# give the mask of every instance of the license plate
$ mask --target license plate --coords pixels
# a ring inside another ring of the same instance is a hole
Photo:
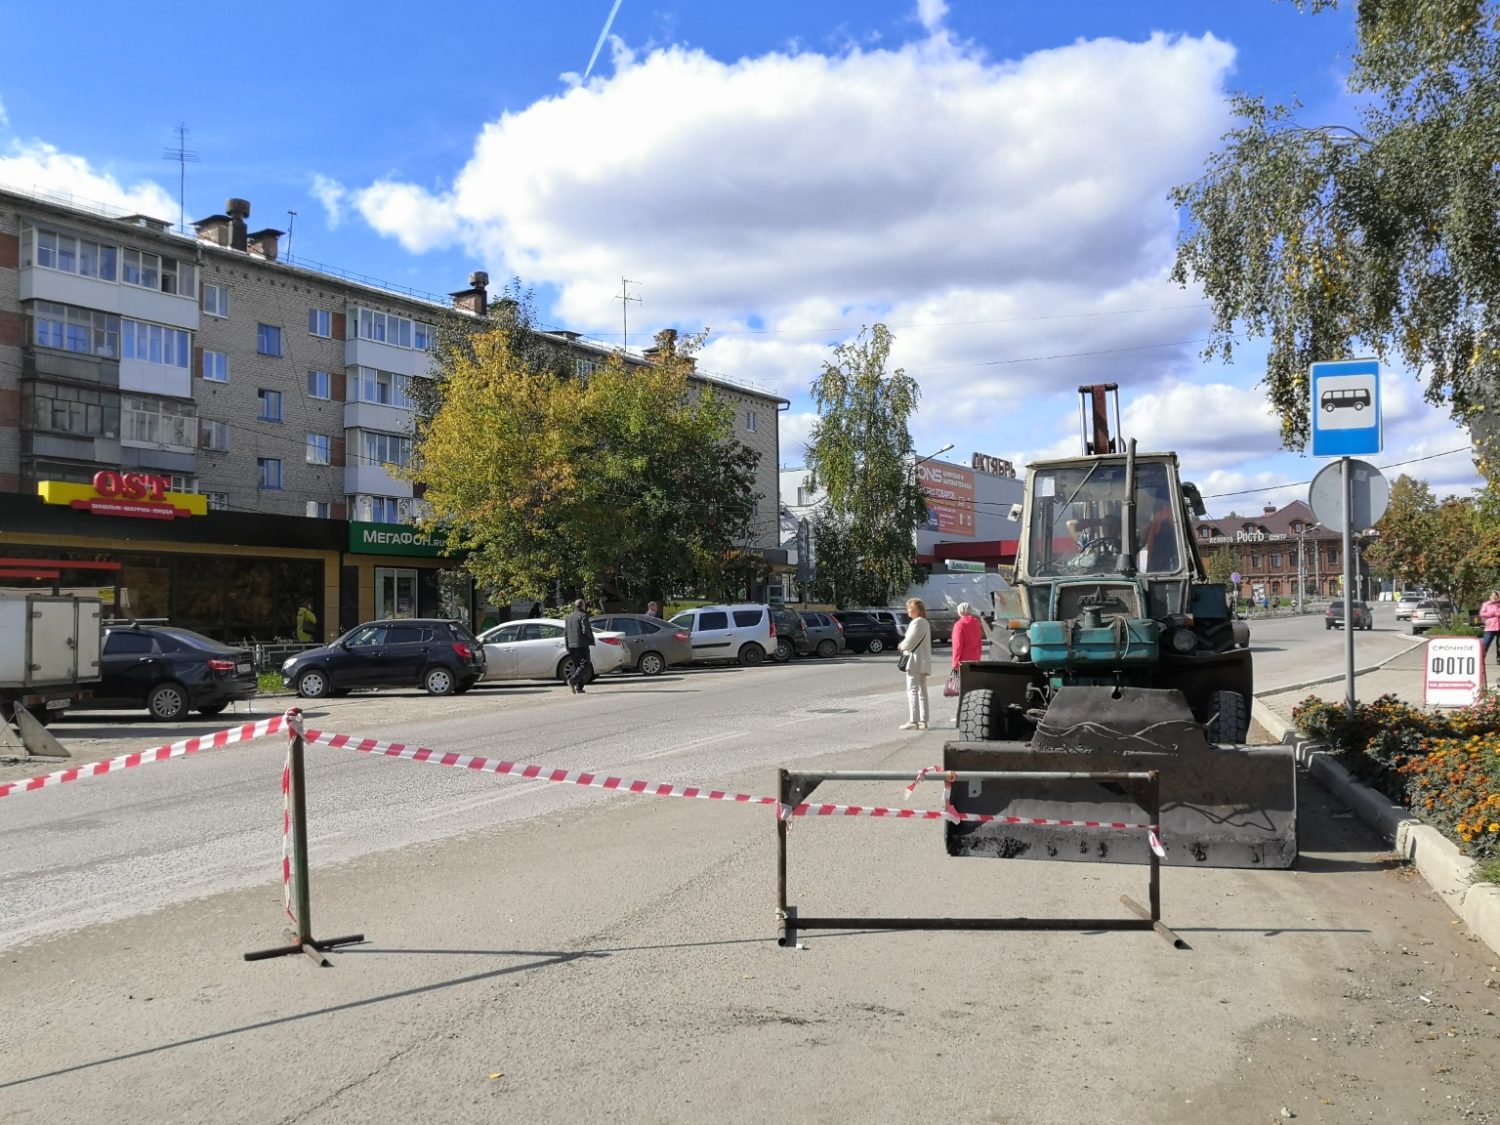
[[[67,708],[71,701],[65,698],[60,698],[47,701],[44,707],[48,710],[59,710]]]
[[[247,662],[245,663],[239,663],[237,666],[237,673],[249,673],[252,669],[252,665]]]

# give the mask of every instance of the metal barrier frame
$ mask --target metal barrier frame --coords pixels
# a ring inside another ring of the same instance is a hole
[[[910,930],[1155,931],[1179,950],[1190,946],[1161,921],[1160,884],[1161,861],[1153,850],[1149,864],[1148,909],[1124,894],[1120,901],[1135,917],[1099,918],[965,917],[800,917],[787,900],[787,833],[789,817],[777,815],[778,854],[777,941],[780,947],[795,947],[797,930],[858,928],[867,929]],[[1130,772],[1116,771],[1063,772],[1053,771],[942,771],[925,774],[917,780],[953,783],[970,780],[1089,781],[1121,784],[1130,798],[1149,815],[1152,826],[1160,823],[1159,772],[1155,771]],[[871,770],[797,771],[778,769],[778,791],[782,810],[801,804],[823,781],[910,781],[910,771]]]

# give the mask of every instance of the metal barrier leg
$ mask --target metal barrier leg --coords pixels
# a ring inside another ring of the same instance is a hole
[[[304,746],[301,733],[294,733],[291,740],[291,789],[293,832],[293,857],[297,895],[297,930],[287,929],[284,934],[292,944],[243,954],[246,962],[303,953],[321,967],[331,965],[324,951],[338,946],[364,942],[364,934],[318,940],[312,936],[308,853],[307,848]]]

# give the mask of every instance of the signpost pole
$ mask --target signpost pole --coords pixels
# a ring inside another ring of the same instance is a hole
[[[1343,621],[1345,657],[1346,710],[1352,719],[1355,705],[1354,614],[1352,606],[1355,599],[1354,572],[1352,548],[1354,515],[1353,510],[1353,480],[1351,459],[1346,456],[1341,458],[1343,513],[1342,537],[1344,586],[1343,592],[1344,610]]]

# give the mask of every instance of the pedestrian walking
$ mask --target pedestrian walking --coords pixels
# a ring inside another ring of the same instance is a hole
[[[948,683],[944,689],[945,696],[955,697],[959,695],[960,666],[963,662],[980,660],[983,654],[983,625],[970,602],[961,602],[957,607],[958,617],[951,632],[952,668]]]
[[[932,631],[925,604],[920,598],[912,598],[906,602],[906,611],[911,619],[897,648],[903,655],[900,662],[907,679],[908,721],[899,728],[903,730],[927,730],[929,712],[927,685],[931,670],[932,644]]]
[[[591,648],[595,639],[587,613],[584,598],[575,601],[573,610],[565,620],[565,645],[572,662],[569,683],[572,693],[579,694],[584,692],[584,685],[592,677]]]
[[[309,643],[313,641],[315,636],[314,630],[317,624],[317,617],[312,608],[311,599],[303,599],[297,612],[295,622],[295,637],[298,642]]]
[[[1482,605],[1479,614],[1483,626],[1482,659],[1486,659],[1490,648],[1500,637],[1500,591],[1494,591]],[[1497,662],[1500,662],[1500,645],[1497,645]]]

